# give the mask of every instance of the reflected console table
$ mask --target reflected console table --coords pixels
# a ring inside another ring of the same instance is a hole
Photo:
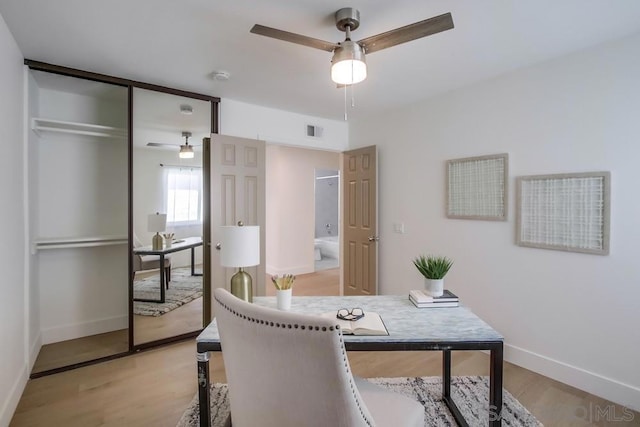
[[[489,416],[488,425],[492,427],[501,426],[503,371],[503,337],[468,309],[464,307],[444,308],[428,308],[418,309],[404,296],[337,296],[335,297],[293,297],[291,311],[306,314],[319,314],[337,310],[344,307],[361,307],[365,311],[377,312],[383,320],[389,332],[389,336],[362,336],[344,335],[344,343],[347,351],[405,351],[422,350],[443,352],[443,399],[460,426],[469,426],[451,397],[451,350],[488,350],[490,355]],[[209,351],[221,351],[220,339],[215,318],[197,338],[198,385],[200,420],[200,426],[210,426]],[[254,303],[261,306],[276,308],[276,297],[255,297]]]
[[[191,251],[191,276],[197,276],[202,275],[195,272],[195,248],[203,245],[202,237],[187,237],[173,242],[171,247],[164,247],[161,249],[153,250],[151,246],[139,247],[134,249],[133,253],[137,255],[155,255],[159,256],[160,274],[160,300],[142,299],[138,299],[134,298],[134,301],[150,302],[165,303],[165,290],[167,286],[165,282],[164,267],[163,269],[165,255],[183,250],[190,249]]]

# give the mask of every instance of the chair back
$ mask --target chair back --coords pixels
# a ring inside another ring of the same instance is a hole
[[[343,426],[349,427],[374,425],[373,419],[363,402],[353,379],[340,331],[332,320],[319,317],[280,311],[251,304],[237,298],[225,290],[218,287],[214,292],[214,303],[229,391],[232,426],[237,427],[259,426],[270,427],[304,426],[309,427]]]

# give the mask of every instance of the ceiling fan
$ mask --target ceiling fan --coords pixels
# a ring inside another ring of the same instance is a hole
[[[180,146],[179,157],[184,158],[186,159],[194,157],[193,147],[197,147],[201,145],[193,145],[189,144],[188,139],[192,136],[192,132],[183,131],[181,136],[185,138],[185,144],[160,143],[148,142],[147,146],[153,147],[172,146]]]
[[[356,30],[360,24],[360,14],[358,10],[353,8],[342,8],[335,13],[336,27],[346,33],[345,41],[338,43],[334,43],[257,24],[253,26],[250,32],[256,34],[331,52],[333,53],[331,72],[332,81],[340,85],[347,85],[359,83],[365,79],[367,75],[365,55],[413,40],[431,35],[454,28],[451,13],[447,13],[363,39],[356,42],[351,40],[351,31]]]

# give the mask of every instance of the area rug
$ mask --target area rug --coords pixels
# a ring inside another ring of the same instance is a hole
[[[457,425],[449,410],[441,399],[442,387],[441,377],[404,377],[402,378],[370,378],[369,381],[412,398],[421,403],[425,409],[425,427],[440,427]],[[489,382],[488,377],[472,376],[453,377],[451,391],[453,399],[470,426],[488,426],[488,390]],[[503,389],[503,426],[516,427],[542,427],[541,423],[530,413],[507,391]],[[221,427],[226,426],[229,412],[229,407],[226,384],[211,384],[211,407],[212,427]],[[176,427],[190,427],[199,425],[198,400],[196,395],[178,423]]]
[[[200,276],[191,276],[191,272],[190,267],[181,267],[179,268],[172,268],[171,275],[171,280],[165,294],[165,303],[144,302],[134,301],[134,314],[138,315],[151,316],[157,317],[167,313],[193,300],[202,296],[202,286],[203,278]],[[160,279],[159,274],[140,280],[134,281],[134,298],[149,299],[160,299]]]

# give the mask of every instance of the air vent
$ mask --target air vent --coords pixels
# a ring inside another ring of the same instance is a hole
[[[311,125],[307,125],[306,128],[306,133],[308,137],[312,137],[319,138],[322,136],[322,128],[318,126]]]

